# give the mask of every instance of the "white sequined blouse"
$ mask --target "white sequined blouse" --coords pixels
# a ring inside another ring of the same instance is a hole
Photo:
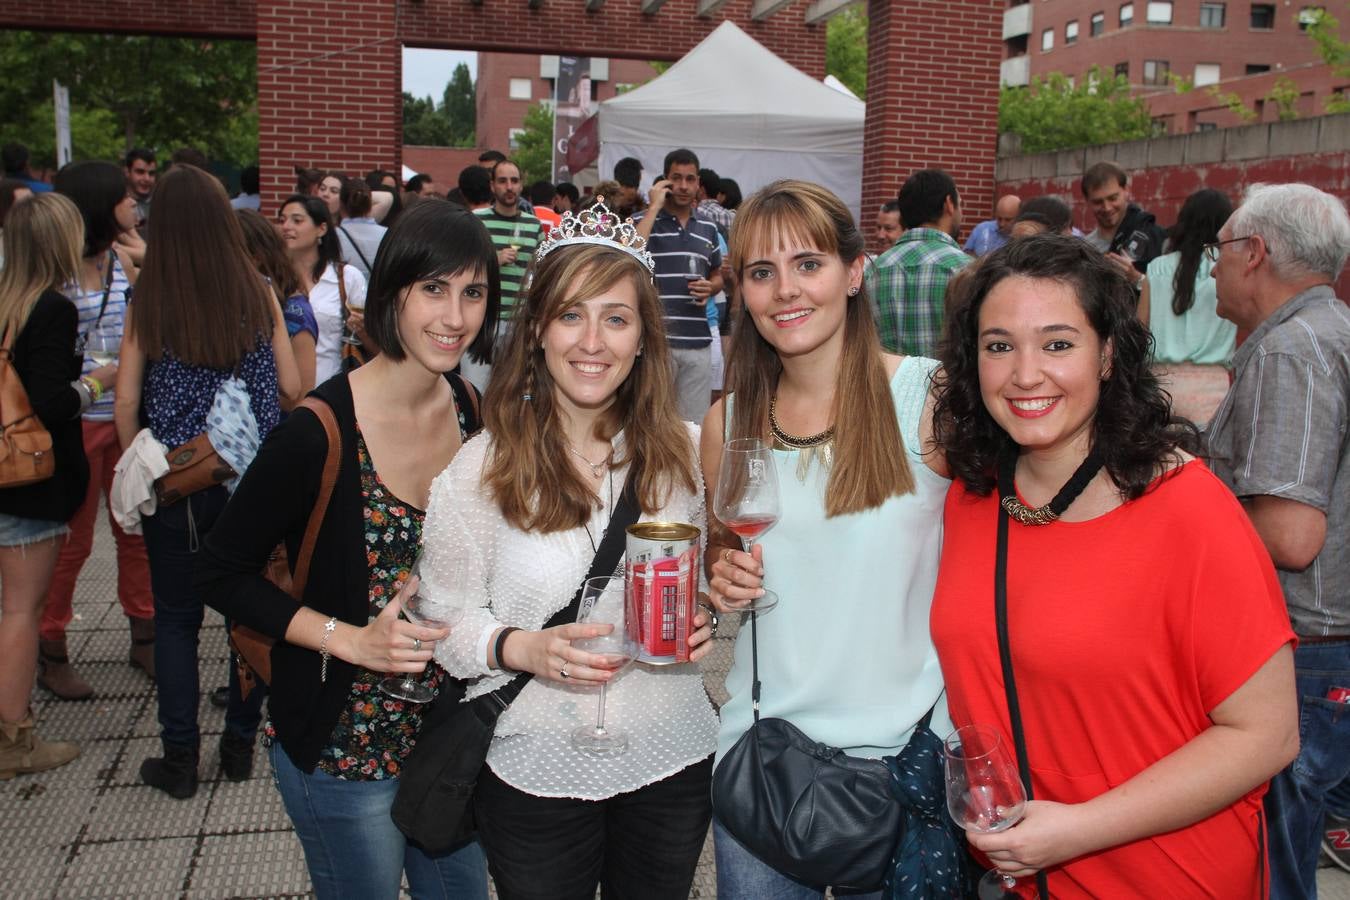
[[[492,437],[485,432],[467,443],[432,485],[425,523],[422,569],[425,593],[435,606],[463,606],[467,611],[448,639],[437,644],[435,658],[452,676],[471,679],[466,700],[502,687],[513,675],[487,667],[487,646],[495,630],[506,625],[536,631],[557,611],[568,605],[588,571],[611,512],[628,472],[626,466],[613,470],[600,489],[602,504],[586,527],[545,534],[522,531],[507,523],[480,478]],[[564,685],[535,677],[499,719],[487,763],[498,777],[519,790],[538,796],[600,800],[657,782],[713,754],[719,725],[696,663],[659,667],[634,663],[607,688],[606,722],[629,731],[630,750],[617,758],[596,759],[573,750],[569,736],[576,727],[595,722],[599,689]],[[677,486],[663,510],[639,520],[686,522],[705,529],[702,481],[695,459],[696,493]],[[689,425],[693,447],[698,447],[698,426]],[[622,433],[614,441],[616,449],[622,448]]]

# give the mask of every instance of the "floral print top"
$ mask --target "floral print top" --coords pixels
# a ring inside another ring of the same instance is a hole
[[[318,763],[319,770],[346,780],[381,780],[397,776],[420,731],[423,705],[390,698],[378,686],[387,675],[359,669],[345,706]],[[400,500],[385,487],[375,470],[358,425],[357,448],[363,501],[365,547],[370,575],[370,619],[376,618],[406,580],[420,551],[424,511]],[[434,661],[414,679],[436,690],[448,676]]]

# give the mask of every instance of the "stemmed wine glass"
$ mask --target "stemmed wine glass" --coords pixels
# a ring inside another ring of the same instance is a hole
[[[417,593],[404,597],[402,613],[408,621],[431,628],[453,627],[463,618],[464,609],[458,605],[438,610],[435,616],[428,613],[429,600],[423,592],[425,584],[422,580],[421,557],[413,565],[409,578],[417,577],[419,581]],[[427,703],[435,697],[433,690],[416,679],[419,673],[409,672],[401,676],[392,675],[380,681],[379,688],[382,693],[393,698],[416,703]]]
[[[780,504],[778,482],[771,448],[763,440],[756,438],[739,438],[724,443],[714,500],[714,514],[725,526],[739,537],[745,552],[750,553],[757,538],[776,524],[780,516]],[[776,596],[767,592],[764,596],[753,600],[740,608],[753,612],[766,612],[777,604]]]
[[[628,613],[624,578],[603,575],[584,581],[582,596],[577,618],[578,624],[610,624],[614,628],[606,635],[572,641],[573,646],[590,653],[604,655],[603,667],[617,671],[637,657],[640,648],[629,626],[637,624]],[[593,756],[616,757],[626,752],[629,745],[628,733],[621,728],[605,725],[607,681],[600,684],[596,724],[579,726],[572,732],[571,741],[577,750]]]
[[[1022,781],[997,731],[987,726],[975,724],[958,728],[944,741],[947,807],[953,819],[966,831],[981,833],[997,833],[1013,827],[1025,813],[1026,796]],[[979,900],[1000,900],[1016,887],[1016,879],[993,868],[981,878],[978,887]]]
[[[349,310],[363,313],[366,301],[364,296],[358,297],[348,297],[346,304]],[[359,337],[344,323],[344,334],[342,338],[343,343],[356,346],[360,346],[362,343]]]
[[[122,337],[121,329],[110,321],[106,322],[99,321],[85,334],[84,353],[90,357],[97,368],[117,362]]]

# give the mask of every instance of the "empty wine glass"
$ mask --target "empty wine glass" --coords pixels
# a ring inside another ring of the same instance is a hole
[[[634,624],[628,613],[624,578],[604,576],[585,580],[577,620],[578,624],[609,624],[614,626],[609,633],[602,636],[572,641],[573,646],[590,653],[604,655],[603,667],[618,671],[638,656],[639,646],[629,627]],[[579,751],[594,756],[614,757],[627,752],[630,738],[624,729],[605,724],[607,683],[602,682],[599,689],[596,725],[584,725],[574,730],[571,736],[572,745]]]
[[[750,553],[757,538],[776,524],[780,516],[780,502],[776,470],[770,446],[759,438],[739,438],[726,442],[723,449],[714,499],[714,512],[719,521],[740,538],[744,551]],[[776,604],[776,597],[768,592],[740,608],[755,612],[766,612]]]
[[[1013,827],[1025,813],[1026,796],[1022,781],[997,731],[991,727],[977,724],[960,727],[944,741],[947,807],[953,819],[966,831],[981,833],[997,833]],[[981,878],[978,887],[979,900],[999,900],[1016,888],[1016,879],[993,868]]]
[[[404,597],[402,611],[404,617],[410,622],[432,628],[454,627],[463,618],[464,608],[457,606],[438,608],[433,616],[428,611],[428,601],[424,591],[425,583],[422,579],[421,558],[414,565],[409,577],[416,577],[420,580],[417,593]],[[401,676],[388,676],[379,683],[380,691],[391,698],[417,703],[426,703],[433,699],[435,695],[432,689],[418,681],[419,672],[409,672]]]

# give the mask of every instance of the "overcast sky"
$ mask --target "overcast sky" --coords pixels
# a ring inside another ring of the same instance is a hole
[[[476,79],[477,52],[422,49],[403,47],[403,90],[419,98],[431,96],[439,103],[454,69],[459,62],[467,63],[471,76]]]

